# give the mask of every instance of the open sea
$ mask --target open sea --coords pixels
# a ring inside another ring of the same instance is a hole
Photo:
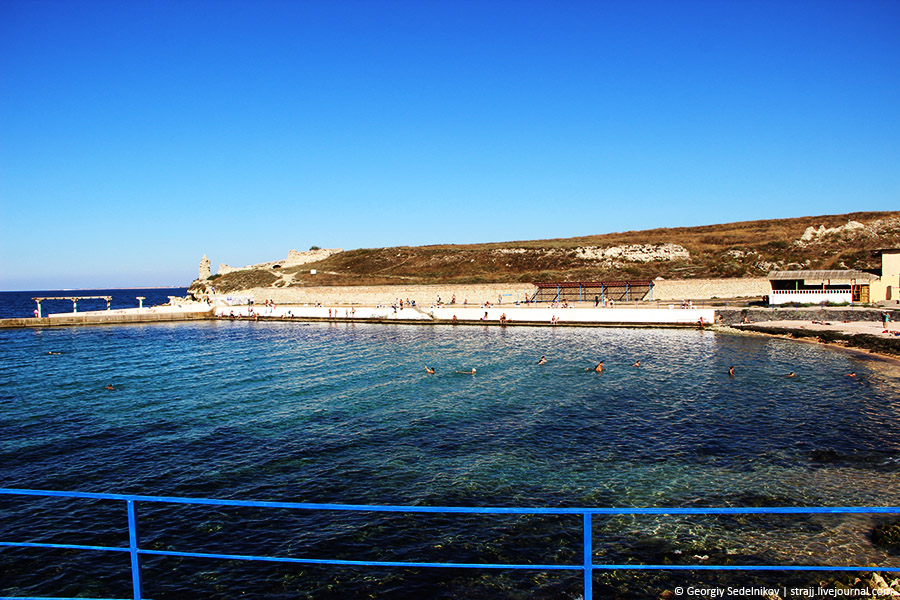
[[[303,502],[464,506],[562,507],[899,506],[900,495],[900,367],[865,355],[787,340],[692,330],[388,325],[340,323],[214,321],[197,322],[0,330],[0,487]],[[204,552],[405,561],[580,563],[581,517],[311,513],[151,505],[140,515],[144,547]],[[326,567],[147,556],[144,563],[144,596],[155,599],[579,598],[582,590],[580,573],[443,569]],[[873,545],[871,530],[898,515],[678,516],[594,517],[594,561],[607,563],[872,565],[900,570],[900,554]],[[0,596],[131,596],[127,554],[0,548]],[[121,503],[0,496],[0,540],[128,546]],[[838,572],[595,572],[594,598],[655,598],[678,585],[799,585],[844,577]],[[2,293],[0,315],[23,316]],[[585,370],[604,359],[604,373]]]
[[[63,298],[78,296],[108,296],[112,297],[110,309],[138,308],[139,304],[137,297],[144,297],[143,306],[148,307],[167,303],[169,296],[185,297],[188,288],[116,288],[114,289],[90,289],[39,291],[18,291],[8,292],[0,291],[0,318],[18,318],[33,317],[37,306],[33,298],[38,297],[61,298],[42,301],[42,316],[54,313],[72,312],[72,302]],[[78,300],[77,311],[103,310],[107,308],[105,299]]]

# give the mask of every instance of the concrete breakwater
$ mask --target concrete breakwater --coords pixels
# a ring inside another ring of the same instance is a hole
[[[40,318],[16,318],[0,319],[0,328],[50,327],[67,326],[165,322],[195,320],[201,320],[213,318],[213,307],[204,303],[188,303],[183,305],[79,312],[67,313],[58,313]]]
[[[425,308],[381,305],[377,306],[342,306],[338,307],[293,305],[253,306],[236,306],[216,307],[215,313],[218,318],[292,319],[324,321],[331,320],[451,324],[455,323],[474,324],[616,326],[697,326],[701,323],[711,325],[715,318],[715,310],[707,308],[686,309],[645,307],[640,308],[549,307],[545,305],[478,307],[480,306],[445,305]]]
[[[316,321],[341,320],[445,324],[450,323],[485,324],[629,326],[699,326],[702,318],[703,324],[737,325],[746,321],[752,323],[775,321],[869,322],[873,324],[881,319],[881,310],[861,308],[711,308],[703,307],[681,308],[681,303],[631,303],[626,306],[594,307],[592,302],[573,303],[566,308],[544,304],[493,304],[489,306],[450,304],[414,308],[404,303],[403,309],[397,304],[363,305],[359,304],[327,305],[297,304],[241,304],[233,306],[221,303],[214,307],[205,303],[187,302],[181,304],[142,308],[60,313],[41,318],[17,318],[0,320],[0,328],[45,327],[102,324],[140,323],[231,318],[272,320],[287,319]]]
[[[443,305],[426,308],[394,305],[365,306],[361,305],[301,305],[297,304],[271,305],[243,304],[232,306],[221,304],[214,307],[204,303],[186,303],[182,305],[52,314],[42,318],[21,318],[0,320],[0,328],[46,327],[160,322],[235,318],[240,319],[323,321],[334,320],[431,324],[486,324],[612,326],[670,326],[681,327],[713,324],[716,314],[713,308],[695,308],[683,309],[670,305],[658,308],[655,303],[639,307],[621,307],[609,308],[586,306],[557,307],[545,305],[494,305],[487,307],[475,305]]]

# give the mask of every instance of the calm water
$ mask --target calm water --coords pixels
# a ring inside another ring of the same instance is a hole
[[[0,331],[0,485],[7,487],[311,502],[516,506],[641,506],[900,505],[900,372],[889,364],[813,345],[695,331],[560,328],[432,327],[397,325],[202,322],[192,323]],[[383,560],[432,560],[464,562],[580,562],[580,518],[369,516],[165,507],[147,507],[142,517],[144,543],[151,548]],[[594,520],[595,562],[875,564],[900,568],[900,559],[872,546],[868,534],[886,517],[622,517]],[[147,559],[145,594],[153,598],[459,598],[576,598],[581,591],[580,574],[288,567],[197,560]],[[127,597],[130,593],[126,557],[61,552],[0,550],[0,595]],[[0,499],[0,539],[128,545],[120,504],[32,500]],[[731,584],[800,582],[802,574],[629,573],[595,575],[597,597],[654,597],[680,582]],[[602,375],[584,370],[602,358],[607,362]],[[424,364],[436,366],[437,375],[425,375]],[[477,376],[454,373],[477,367]]]
[[[111,296],[110,309],[136,308],[140,305],[137,296],[144,296],[143,306],[148,307],[166,303],[169,296],[185,297],[188,288],[147,288],[119,289],[96,289],[0,292],[0,318],[21,318],[34,316],[36,305],[32,298],[39,297],[104,296]],[[42,302],[42,316],[59,312],[72,312],[72,301],[62,300],[48,300]],[[106,300],[80,300],[78,304],[78,311],[106,310]]]

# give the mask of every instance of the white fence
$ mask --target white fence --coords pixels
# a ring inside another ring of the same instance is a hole
[[[769,305],[775,305],[792,303],[813,304],[817,304],[825,302],[838,303],[848,303],[852,302],[852,292],[848,289],[845,290],[771,290],[769,297]]]

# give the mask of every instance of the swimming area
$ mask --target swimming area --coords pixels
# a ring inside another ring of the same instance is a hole
[[[211,322],[0,331],[0,459],[3,487],[312,502],[478,506],[883,506],[900,504],[900,374],[892,364],[812,344],[694,330],[440,327],[341,323]],[[577,525],[561,517],[501,518],[267,514],[249,509],[219,510],[181,509],[147,516],[146,543],[181,549],[339,557],[360,553],[373,560],[572,561],[580,551]],[[594,527],[597,562],[722,561],[900,566],[899,559],[872,545],[868,535],[879,517],[613,517]],[[254,597],[383,598],[575,598],[579,576],[573,574],[341,569],[222,564],[198,560],[147,560],[145,594],[154,598],[228,598],[244,592]],[[0,551],[0,595],[128,595],[127,565],[71,552]],[[32,505],[1,499],[0,539],[20,539],[55,526],[61,539],[119,539],[123,533],[118,512],[75,504],[56,514],[58,500]],[[596,590],[650,597],[682,575],[597,576]],[[719,577],[732,583],[752,581],[747,574],[693,574],[694,580]],[[604,359],[602,375],[586,369]]]

